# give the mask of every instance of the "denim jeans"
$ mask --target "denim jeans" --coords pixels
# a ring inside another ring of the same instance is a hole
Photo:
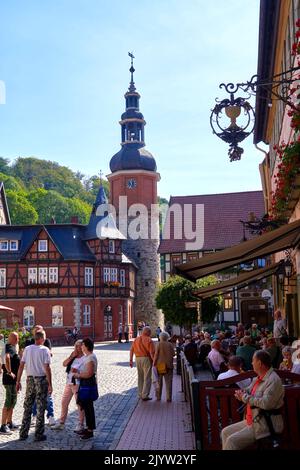
[[[47,419],[50,417],[54,417],[54,406],[53,399],[52,395],[49,395],[48,393],[47,400],[47,409],[46,407],[47,413]],[[35,400],[32,409],[32,415],[35,417],[37,414],[37,409],[36,402]]]

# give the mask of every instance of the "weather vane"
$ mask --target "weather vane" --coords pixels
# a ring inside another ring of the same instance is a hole
[[[133,60],[135,57],[133,54],[133,52],[128,52],[128,54],[131,59],[131,66],[129,70],[131,73],[131,81],[129,90],[131,91],[135,91],[135,88],[133,78],[133,74],[135,70],[133,66]]]

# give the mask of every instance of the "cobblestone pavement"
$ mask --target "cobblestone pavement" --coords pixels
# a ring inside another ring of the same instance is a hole
[[[97,429],[94,434],[95,438],[83,442],[73,431],[77,423],[77,413],[75,401],[71,400],[65,431],[55,431],[45,426],[47,440],[39,443],[34,442],[34,428],[30,427],[30,433],[27,441],[18,441],[19,434],[17,430],[10,436],[0,435],[0,450],[32,450],[36,449],[51,450],[67,450],[114,449],[137,403],[137,392],[136,387],[137,381],[136,368],[130,369],[129,364],[129,355],[130,343],[97,343],[94,350],[98,359],[98,382],[100,398],[95,403],[95,408]],[[62,362],[72,351],[74,347],[69,346],[65,347],[53,347],[52,367],[54,407],[56,420],[60,415],[60,404],[66,376],[65,370],[62,366]],[[13,416],[15,424],[21,424],[23,412],[23,402],[24,398],[26,373],[24,371],[22,380],[23,388],[18,396],[18,400]],[[2,410],[4,399],[4,387],[0,385],[0,409]]]

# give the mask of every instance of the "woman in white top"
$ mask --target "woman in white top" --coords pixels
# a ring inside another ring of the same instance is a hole
[[[63,430],[65,426],[65,422],[67,417],[69,404],[73,396],[77,402],[77,396],[79,385],[79,380],[74,378],[74,375],[72,371],[72,368],[79,369],[84,359],[84,355],[82,349],[82,340],[77,340],[74,346],[74,350],[68,358],[64,360],[63,365],[66,369],[67,375],[67,379],[62,398],[61,407],[61,413],[60,420],[51,427],[51,429],[58,430]],[[78,423],[74,431],[77,433],[84,429],[84,413],[78,404]]]
[[[80,385],[91,387],[95,386],[97,384],[96,380],[97,368],[97,356],[93,353],[94,345],[93,341],[89,338],[85,338],[82,342],[82,350],[84,354],[84,359],[78,371],[71,369],[74,373],[74,377],[80,379]],[[82,400],[78,397],[77,403],[78,403],[85,414],[86,423],[87,429],[86,429],[79,433],[83,440],[93,438],[93,430],[96,429],[95,416],[93,403],[93,399]]]

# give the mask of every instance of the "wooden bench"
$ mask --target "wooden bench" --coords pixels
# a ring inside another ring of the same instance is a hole
[[[224,380],[204,381],[192,381],[192,396],[194,417],[193,419],[195,430],[196,448],[200,450],[221,450],[221,445],[220,432],[224,427],[244,419],[239,409],[243,404],[234,397],[237,381],[255,377],[257,375],[252,371],[250,371]],[[284,384],[285,390],[284,405],[282,410],[284,422],[284,431],[280,439],[280,448],[287,449],[300,449],[300,375],[291,373],[287,371],[280,371],[276,370],[276,372],[281,378]]]

